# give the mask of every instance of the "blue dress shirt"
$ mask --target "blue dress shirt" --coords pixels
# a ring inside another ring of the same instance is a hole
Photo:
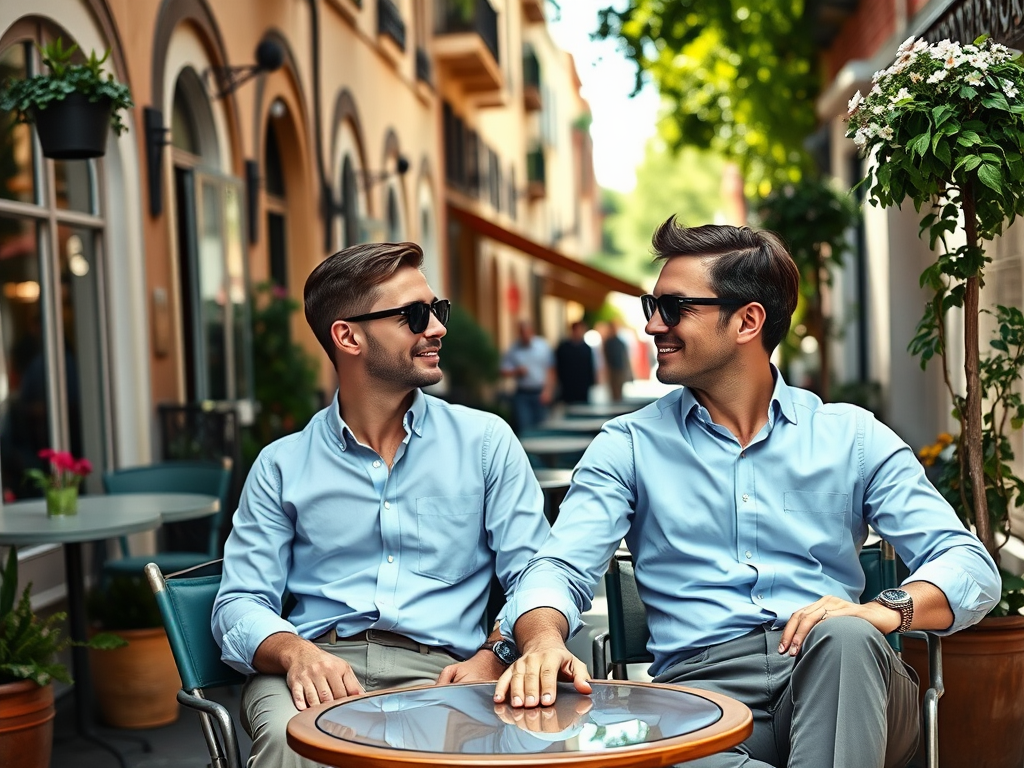
[[[893,545],[912,573],[908,581],[928,581],[944,591],[955,618],[946,634],[976,623],[995,605],[1001,590],[997,568],[976,537],[961,524],[952,509],[930,484],[912,450],[867,411],[848,404],[823,404],[815,394],[787,386],[776,370],[776,382],[766,424],[745,450],[728,430],[716,424],[687,388],[681,389],[638,411],[608,422],[581,459],[550,537],[532,561],[503,614],[503,631],[509,633],[520,615],[537,607],[554,607],[566,616],[573,634],[581,627],[580,612],[589,608],[594,588],[623,537],[634,556],[638,590],[647,610],[654,675],[706,648],[738,637],[767,622],[780,628],[795,611],[828,594],[857,603],[865,584],[858,557],[870,526]]]
[[[466,659],[473,654],[486,637],[482,624],[492,578],[496,573],[507,595],[549,532],[540,488],[523,449],[506,423],[496,416],[448,403],[417,391],[404,420],[406,434],[390,471],[375,451],[359,443],[341,418],[337,400],[316,415],[303,431],[277,440],[262,451],[248,477],[225,549],[223,581],[213,609],[212,630],[221,645],[223,660],[237,670],[251,674],[254,652],[269,635],[284,631],[312,639],[335,627],[339,636],[351,636],[369,628],[393,631]],[[280,616],[286,588],[298,603],[286,620]]]

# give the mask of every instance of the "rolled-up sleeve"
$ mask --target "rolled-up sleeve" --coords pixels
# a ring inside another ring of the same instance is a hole
[[[1001,580],[997,567],[975,534],[965,528],[952,508],[925,476],[923,468],[909,447],[887,427],[872,420],[866,420],[861,435],[862,459],[865,487],[865,506],[868,521],[881,536],[891,543],[911,573],[905,583],[923,581],[933,584],[944,593],[954,616],[952,626],[935,634],[946,635],[976,624],[997,604],[1001,593]]]
[[[632,443],[627,430],[614,422],[609,422],[588,448],[573,474],[571,487],[562,504],[550,536],[530,563],[500,617],[502,634],[511,638],[516,621],[524,614],[538,608],[553,608],[564,615],[569,625],[569,636],[576,634],[583,626],[581,614],[590,608],[594,586],[606,571],[609,560],[628,530],[635,505],[635,483],[633,473]]]
[[[282,506],[280,476],[269,451],[264,450],[247,478],[225,547],[222,583],[213,607],[211,629],[222,650],[222,661],[243,674],[256,673],[252,661],[257,648],[270,635],[281,632],[297,633],[295,627],[281,616],[281,598],[284,592],[291,561],[291,544],[294,534],[294,520]]]

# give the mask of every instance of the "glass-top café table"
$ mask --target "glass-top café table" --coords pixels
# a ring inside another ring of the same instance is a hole
[[[617,768],[627,766],[666,766],[715,753],[741,743],[752,731],[752,716],[746,705],[722,695],[674,686],[621,681],[593,681],[593,695],[578,694],[569,684],[561,684],[554,706],[525,710],[492,703],[494,683],[417,687],[367,694],[310,708],[291,718],[286,735],[293,751],[322,764],[350,768],[430,768],[443,765],[458,768],[538,768],[555,764],[575,768]]]
[[[20,546],[54,543],[63,544],[70,638],[80,642],[88,639],[81,544],[154,529],[166,522],[174,522],[212,515],[219,509],[219,501],[214,495],[153,493],[146,494],[90,495],[78,498],[78,514],[53,518],[47,515],[44,499],[36,499],[4,504],[0,512],[0,545]],[[98,738],[93,730],[91,718],[95,710],[86,648],[76,646],[71,649],[77,731],[79,735],[102,746],[115,754],[123,766],[128,767],[125,758],[111,745]]]

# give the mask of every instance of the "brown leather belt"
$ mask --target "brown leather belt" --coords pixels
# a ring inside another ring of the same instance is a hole
[[[414,651],[425,654],[430,652],[431,646],[425,645],[403,635],[385,630],[373,629],[368,629],[354,635],[343,637],[338,636],[335,627],[313,640],[314,643],[329,644],[333,645],[342,642],[363,642],[390,647],[396,647]]]

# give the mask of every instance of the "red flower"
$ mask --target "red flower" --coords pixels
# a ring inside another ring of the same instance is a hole
[[[3,488],[3,499],[5,503],[9,503],[13,502],[17,500],[15,493],[9,488]]]
[[[92,469],[92,464],[88,459],[83,458],[76,461],[72,470],[77,475],[84,477],[91,473]]]
[[[54,452],[50,460],[54,468],[59,471],[74,471],[76,461],[70,452]]]
[[[38,453],[38,457],[45,460],[51,459],[54,456],[55,452],[53,449],[47,448],[43,448]]]

